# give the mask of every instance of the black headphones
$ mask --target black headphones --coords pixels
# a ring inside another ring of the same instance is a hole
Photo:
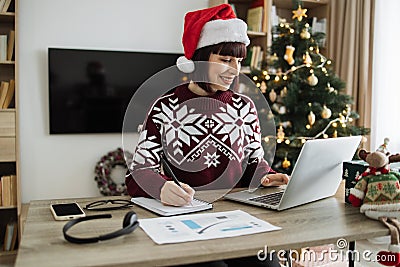
[[[87,243],[92,243],[106,240],[114,238],[131,233],[139,226],[139,222],[137,220],[137,214],[133,211],[129,211],[125,216],[123,222],[123,228],[119,230],[106,234],[95,237],[81,238],[72,236],[66,233],[70,228],[80,222],[85,221],[97,219],[107,218],[111,218],[113,216],[110,214],[106,214],[92,215],[84,217],[74,219],[66,223],[63,228],[63,232],[64,238],[68,241],[72,243],[76,243],[80,244]]]

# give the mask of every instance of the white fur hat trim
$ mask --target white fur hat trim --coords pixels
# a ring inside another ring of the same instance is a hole
[[[182,56],[178,58],[176,62],[177,68],[181,71],[185,73],[191,73],[194,71],[195,67],[194,63],[193,61],[188,59],[184,56]]]
[[[208,22],[203,26],[197,46],[199,48],[224,42],[238,42],[243,43],[247,46],[251,43],[247,35],[247,24],[243,20],[236,18],[231,19],[223,20],[222,19],[214,20]]]

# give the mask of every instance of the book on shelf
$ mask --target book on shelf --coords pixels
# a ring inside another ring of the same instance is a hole
[[[7,13],[11,4],[12,0],[5,0],[5,2],[3,8],[2,7],[1,12],[5,13],[6,11]]]
[[[16,206],[17,204],[17,182],[16,175],[3,175],[1,178],[1,188],[2,206],[8,207],[9,206]]]
[[[14,52],[15,40],[15,32],[14,30],[10,30],[8,37],[7,50],[7,60],[10,61],[13,59]]]
[[[9,82],[3,81],[1,81],[0,86],[0,107],[1,109],[5,101],[7,93],[9,86]]]
[[[247,21],[248,29],[249,31],[262,32],[263,28],[263,7],[261,6],[256,6],[258,7],[249,8],[247,11]]]
[[[7,0],[0,0],[0,11],[1,13],[4,12],[3,9],[5,5],[6,1]]]
[[[0,62],[5,62],[7,59],[7,35],[3,34],[1,34],[0,37]]]
[[[11,79],[9,83],[8,89],[6,94],[4,102],[1,108],[3,109],[7,109],[10,105],[14,96],[15,90],[15,80],[13,79]]]
[[[2,199],[2,187],[1,176],[0,178],[0,206],[3,206]]]
[[[3,247],[3,251],[10,251],[14,250],[16,246],[17,234],[17,224],[14,220],[14,222],[11,222],[7,223],[6,227],[5,232]]]

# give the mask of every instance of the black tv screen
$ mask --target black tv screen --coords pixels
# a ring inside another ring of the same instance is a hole
[[[133,95],[143,82],[161,70],[175,65],[177,58],[182,54],[120,51],[73,49],[58,48],[48,48],[49,80],[49,98],[50,134],[93,133],[121,133],[125,111]]]

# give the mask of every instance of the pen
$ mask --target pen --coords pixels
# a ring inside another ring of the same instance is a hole
[[[169,173],[173,180],[179,187],[183,189],[179,181],[173,172],[167,161],[164,159],[164,155],[162,154],[161,153],[160,160],[161,162]],[[191,205],[193,205],[192,202]]]
[[[171,176],[173,180],[178,186],[182,188],[182,187],[179,182],[179,181],[173,172],[168,163],[164,158],[162,154],[160,158],[160,159],[162,163]]]

